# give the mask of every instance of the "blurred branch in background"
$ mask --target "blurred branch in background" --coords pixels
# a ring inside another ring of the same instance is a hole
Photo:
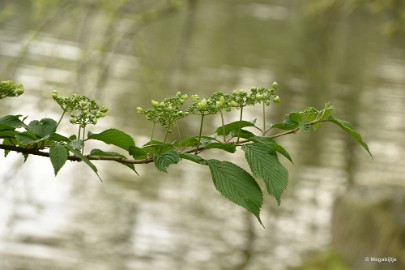
[[[389,36],[399,36],[405,34],[405,2],[400,0],[388,0],[384,1],[376,0],[346,0],[342,1],[338,0],[311,0],[306,6],[306,11],[309,16],[315,16],[319,18],[323,17],[327,17],[329,13],[334,13],[343,11],[349,16],[357,13],[369,16],[378,16],[378,21],[380,21],[379,28],[380,31]]]

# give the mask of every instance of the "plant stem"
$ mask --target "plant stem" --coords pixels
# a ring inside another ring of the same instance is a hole
[[[262,110],[263,126],[262,134],[263,136],[265,135],[266,125],[266,117],[265,108],[265,104],[266,103],[262,102]]]
[[[240,137],[241,123],[239,123],[238,135],[236,143],[237,144],[239,143]],[[240,117],[239,121],[241,122],[242,121],[243,113],[243,106],[241,106],[240,109]]]
[[[224,142],[226,142],[225,128],[224,125],[225,125],[224,123],[224,119],[222,109],[220,111],[221,119],[222,123],[223,135]]]
[[[63,110],[63,112],[57,124],[56,129],[58,127],[62,120],[66,112],[66,110]]]
[[[181,140],[181,136],[180,127],[179,129],[178,121],[176,121],[176,124],[175,122],[178,134],[178,139]]]
[[[85,144],[84,146],[85,142],[85,127],[83,127],[83,131],[82,138],[83,141],[82,154],[84,153],[84,148]]]
[[[154,133],[156,122],[153,122],[153,125],[151,135],[151,140],[150,138],[151,142],[153,139]]]
[[[200,146],[202,133],[203,127],[204,118],[205,114],[203,112],[201,115],[201,120],[199,132],[199,137],[197,146],[195,150],[195,156],[198,152],[199,146]]]

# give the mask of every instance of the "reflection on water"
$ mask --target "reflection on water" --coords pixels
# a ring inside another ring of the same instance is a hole
[[[296,166],[287,164],[290,171],[290,183],[280,208],[268,197],[263,210],[264,229],[241,209],[228,202],[215,191],[206,168],[186,163],[171,169],[169,174],[158,173],[152,165],[137,166],[141,176],[136,176],[114,164],[99,164],[104,183],[100,183],[94,175],[81,164],[68,164],[55,179],[50,162],[39,157],[30,157],[23,167],[21,157],[13,154],[0,160],[0,269],[248,269],[284,269],[289,265],[299,264],[304,253],[327,246],[330,241],[330,216],[334,198],[350,185],[403,185],[404,166],[400,166],[405,148],[405,121],[402,110],[405,106],[405,50],[395,42],[376,35],[367,18],[355,18],[362,25],[351,28],[347,18],[333,18],[333,25],[302,16],[301,7],[291,1],[189,1],[133,1],[131,10],[125,8],[131,1],[106,2],[101,7],[89,0],[83,4],[41,7],[30,6],[26,1],[5,2],[10,6],[25,10],[26,16],[0,19],[0,67],[2,79],[13,79],[25,84],[27,91],[21,98],[2,102],[0,114],[21,113],[35,117],[58,117],[57,109],[48,96],[55,87],[68,96],[73,90],[96,98],[110,107],[110,116],[96,129],[101,130],[113,125],[137,136],[137,144],[147,141],[150,130],[144,120],[135,113],[136,106],[148,104],[151,98],[160,99],[180,89],[190,94],[197,93],[201,96],[217,91],[270,85],[274,79],[279,81],[282,105],[271,107],[271,121],[280,121],[285,113],[309,106],[321,107],[329,100],[337,107],[338,116],[351,121],[367,140],[374,155],[374,160],[336,128],[326,126],[316,133],[306,133],[279,140],[291,152]],[[195,134],[196,121],[188,121],[181,129],[185,135]],[[204,129],[213,131],[218,119],[213,118]],[[31,17],[30,11],[42,14],[46,23]],[[258,114],[253,109],[247,118],[255,118]],[[237,115],[226,115],[229,121]]]

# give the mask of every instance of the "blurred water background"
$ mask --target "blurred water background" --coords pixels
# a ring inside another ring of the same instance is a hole
[[[158,100],[180,91],[205,96],[220,90],[249,89],[254,86],[270,87],[273,81],[278,81],[281,104],[272,106],[267,115],[272,123],[281,121],[286,113],[311,106],[322,108],[327,101],[336,107],[336,116],[351,122],[369,144],[374,159],[337,127],[325,125],[317,132],[306,132],[280,138],[279,142],[291,153],[296,166],[283,159],[290,172],[289,186],[283,195],[281,207],[272,198],[266,198],[262,214],[265,230],[244,210],[230,203],[216,192],[207,169],[187,162],[171,167],[168,174],[157,172],[153,165],[137,166],[140,177],[114,164],[98,162],[103,183],[82,164],[68,164],[55,179],[50,161],[39,157],[30,157],[24,166],[20,155],[11,154],[6,158],[0,152],[0,270],[60,269],[103,270],[131,269],[178,270],[185,269],[284,270],[321,257],[324,269],[400,269],[400,263],[369,263],[359,268],[365,256],[392,256],[405,261],[405,113],[405,2],[401,1],[326,0],[322,1],[240,0],[123,0],[109,1],[0,0],[0,80],[11,79],[24,84],[26,92],[21,98],[1,100],[0,115],[22,113],[34,119],[45,117],[58,118],[60,112],[49,94],[56,88],[63,95],[81,93],[109,106],[108,116],[94,128],[94,132],[116,127],[134,135],[139,146],[148,140],[151,125],[135,112],[137,106],[147,107],[152,99]],[[181,123],[183,136],[196,134],[198,118]],[[207,134],[220,123],[213,117],[205,127]],[[249,111],[249,118],[260,118],[259,108]],[[241,163],[241,155],[222,156]],[[226,116],[227,121],[235,120],[237,115],[231,113]],[[64,132],[72,132],[66,119]]]

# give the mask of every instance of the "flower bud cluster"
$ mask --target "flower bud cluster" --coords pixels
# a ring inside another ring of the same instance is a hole
[[[71,123],[81,125],[79,126],[83,128],[90,124],[96,125],[97,119],[105,117],[105,113],[109,110],[107,106],[102,106],[98,105],[95,101],[87,97],[75,94],[71,97],[61,97],[55,89],[52,93],[52,97],[60,106],[65,112],[71,112],[70,121]]]
[[[231,93],[233,94],[225,94],[221,92],[217,92],[206,98],[201,98],[197,95],[192,95],[191,98],[192,104],[187,108],[183,110],[181,108],[184,104],[187,97],[180,92],[177,93],[175,97],[169,98],[161,102],[153,100],[151,101],[152,108],[145,110],[140,107],[137,108],[137,112],[145,115],[147,119],[160,124],[165,127],[169,127],[170,125],[174,124],[176,120],[180,119],[190,114],[198,114],[202,115],[215,114],[223,110],[230,111],[234,108],[238,109],[250,105],[254,105],[258,103],[263,103],[269,106],[271,101],[278,103],[280,102],[280,98],[274,93],[279,86],[275,81],[270,89],[264,88],[252,88],[249,92],[241,90],[236,90]]]
[[[7,97],[14,97],[22,95],[24,93],[24,89],[21,83],[14,83],[14,82],[10,80],[5,80],[7,81],[0,81],[0,99]]]
[[[155,123],[158,123],[167,128],[170,128],[170,126],[174,125],[176,121],[185,117],[189,114],[189,112],[180,110],[184,104],[186,99],[188,98],[187,94],[182,94],[181,92],[177,92],[175,97],[167,98],[160,102],[153,100],[151,102],[152,107],[148,109],[144,109],[141,107],[137,107],[137,112],[144,115],[149,120]]]

